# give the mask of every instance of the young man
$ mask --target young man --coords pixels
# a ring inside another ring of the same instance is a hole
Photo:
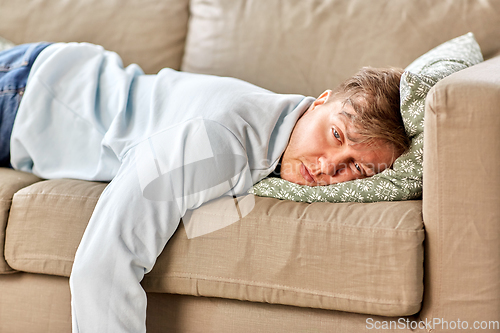
[[[4,115],[15,115],[15,122],[10,136],[11,160],[13,168],[34,173],[43,178],[69,178],[110,181],[99,200],[77,251],[70,280],[72,299],[73,332],[145,332],[146,295],[139,282],[150,269],[188,210],[196,208],[208,201],[226,195],[244,194],[253,184],[275,171],[281,159],[281,174],[284,179],[311,186],[335,183],[369,176],[388,167],[405,148],[404,129],[399,114],[399,78],[402,71],[365,69],[334,92],[328,90],[317,99],[296,95],[280,95],[236,79],[186,73],[165,69],[154,75],[144,75],[138,66],[132,65],[124,69],[118,55],[91,44],[60,44],[25,46],[0,54],[0,59],[19,59],[19,53],[29,61],[19,61],[28,67],[29,77],[19,110],[11,106],[1,110]],[[6,70],[0,82],[5,87],[23,87],[23,80]]]
[[[391,166],[395,159],[409,147],[409,139],[405,132],[399,109],[399,80],[403,71],[399,69],[383,69],[363,68],[355,75],[344,82],[333,92],[328,90],[316,99],[296,124],[282,158],[280,178],[299,184],[312,186],[333,184],[371,176]]]

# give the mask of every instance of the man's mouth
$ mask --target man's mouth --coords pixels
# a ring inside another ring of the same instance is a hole
[[[302,163],[300,168],[300,172],[302,176],[306,181],[310,183],[314,183],[315,181],[315,180],[310,172],[306,166]]]

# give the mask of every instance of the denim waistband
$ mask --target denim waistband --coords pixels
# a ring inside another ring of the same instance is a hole
[[[24,44],[0,52],[0,166],[10,167],[10,139],[15,118],[20,103],[26,86],[30,70],[37,57],[43,49],[47,47],[51,43],[42,42],[38,43]]]
[[[0,52],[0,93],[12,90],[17,90],[25,88],[29,73],[30,70],[36,58],[44,48],[51,44],[49,43],[41,42],[39,43],[23,44],[4,51]]]

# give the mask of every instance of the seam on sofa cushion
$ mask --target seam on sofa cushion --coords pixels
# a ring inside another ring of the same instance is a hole
[[[64,194],[44,193],[39,193],[33,192],[35,193],[29,193],[15,194],[15,198],[20,198],[25,197],[40,196],[59,197],[73,199],[91,199],[96,201],[100,198],[99,197],[91,196],[84,196],[68,195]]]
[[[267,288],[275,290],[277,289],[285,291],[290,291],[298,293],[302,293],[319,296],[346,299],[368,303],[371,302],[385,302],[385,304],[394,305],[413,305],[420,304],[420,302],[416,303],[409,303],[398,300],[394,301],[394,300],[371,298],[362,297],[358,298],[336,293],[328,293],[306,288],[299,288],[276,284],[270,284],[240,279],[225,278],[218,276],[205,275],[179,272],[167,273],[157,277],[172,277],[192,280],[192,279],[236,284],[241,285]]]
[[[277,222],[281,223],[294,224],[305,224],[313,227],[317,229],[322,229],[333,228],[341,230],[347,230],[353,232],[366,231],[370,233],[376,233],[385,234],[388,232],[395,232],[399,234],[412,234],[424,232],[424,229],[402,229],[382,228],[371,226],[350,226],[346,224],[325,223],[325,221],[319,221],[307,219],[291,220],[282,216],[274,217],[276,216],[262,217],[252,217],[246,216],[243,220],[266,221],[272,220],[273,223]]]

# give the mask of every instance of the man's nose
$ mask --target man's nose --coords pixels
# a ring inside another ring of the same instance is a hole
[[[321,173],[326,174],[330,176],[333,176],[339,172],[343,169],[347,167],[347,157],[340,153],[335,154],[331,154],[322,156],[319,160]]]

